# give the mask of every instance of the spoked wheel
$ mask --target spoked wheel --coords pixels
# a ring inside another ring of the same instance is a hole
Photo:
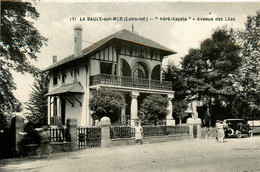
[[[242,134],[240,131],[237,131],[236,134],[237,138],[241,138]]]
[[[253,135],[252,131],[249,131],[248,134],[249,137],[253,137]]]

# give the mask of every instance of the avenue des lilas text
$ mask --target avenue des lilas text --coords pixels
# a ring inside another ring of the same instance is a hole
[[[159,21],[170,21],[177,22],[194,21],[206,21],[204,22],[212,21],[229,22],[236,21],[234,17],[169,17],[163,16],[165,17],[142,17],[144,16],[138,17],[87,17],[81,16],[83,17],[70,17],[69,20],[70,21],[90,22],[94,22],[111,21],[122,21],[126,22],[131,21],[154,21],[152,20]]]

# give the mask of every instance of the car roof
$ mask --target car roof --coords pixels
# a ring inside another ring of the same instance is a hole
[[[225,121],[246,121],[243,119],[225,119]]]

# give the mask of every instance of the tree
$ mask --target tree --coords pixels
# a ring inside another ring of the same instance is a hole
[[[192,95],[196,95],[198,100],[205,100],[206,105],[207,109],[207,114],[210,118],[210,110],[213,104],[218,105],[222,103],[218,103],[225,100],[228,105],[230,105],[230,103],[235,94],[234,85],[234,81],[232,78],[238,71],[241,66],[242,59],[239,54],[241,48],[237,45],[234,42],[229,31],[225,29],[218,29],[213,33],[211,37],[203,41],[200,45],[200,49],[191,49],[188,54],[183,58],[182,65],[184,75],[187,81],[187,87],[191,92]],[[209,119],[209,126],[211,122]]]
[[[35,80],[32,86],[32,91],[29,98],[29,102],[27,104],[27,109],[31,111],[31,114],[28,118],[29,121],[36,127],[40,127],[44,125],[47,125],[47,115],[48,111],[47,102],[47,97],[44,95],[48,93],[48,75],[45,73],[40,73],[35,79]]]
[[[157,125],[157,123],[165,119],[167,114],[167,110],[168,102],[167,98],[160,95],[155,94],[151,94],[144,99],[141,105],[138,115],[142,122],[147,124],[152,123],[155,125]]]
[[[2,1],[1,4],[1,29],[0,52],[0,83],[1,87],[0,94],[0,109],[12,109],[14,105],[18,102],[13,95],[12,91],[16,89],[11,72],[10,71],[12,70],[23,73],[26,72],[34,74],[37,70],[29,61],[29,59],[37,59],[36,53],[40,52],[40,48],[46,43],[47,39],[40,35],[39,31],[33,26],[33,20],[37,20],[39,18],[39,14],[30,2],[15,1]]]
[[[177,119],[181,119],[187,115],[186,113],[185,115],[185,110],[187,109],[188,103],[187,98],[188,100],[187,93],[187,86],[182,69],[177,66],[172,62],[172,63],[167,64],[166,68],[163,71],[164,77],[165,75],[165,80],[168,81],[172,82],[172,90],[175,91],[174,99],[172,100],[172,104],[173,118]]]
[[[94,112],[92,116],[93,116],[94,119],[98,119],[99,121],[102,117],[106,116],[110,118],[112,123],[116,122],[118,120],[119,114],[122,108],[126,105],[125,100],[125,99],[122,93],[108,89],[98,89],[98,90],[93,92],[93,95],[91,99],[90,100],[89,106],[92,111]]]
[[[170,81],[172,84],[172,90],[176,92],[175,93],[174,99],[177,100],[181,100],[185,99],[186,95],[186,83],[183,77],[183,74],[182,69],[181,69],[172,62],[168,64],[167,64],[166,68],[163,70],[164,80],[166,81]]]
[[[260,118],[260,59],[260,10],[255,15],[247,17],[246,25],[246,29],[237,33],[233,33],[234,40],[236,40],[238,44],[240,44],[242,48],[242,58],[243,56],[242,66],[239,71],[239,73],[233,78],[236,82],[235,86],[236,86],[237,93],[233,103],[233,112],[241,117],[247,118]]]

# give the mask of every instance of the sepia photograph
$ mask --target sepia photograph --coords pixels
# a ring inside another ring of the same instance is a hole
[[[109,1],[79,0],[1,0],[0,5],[1,14],[0,67],[0,172],[26,171],[31,172],[83,172],[87,171],[102,172],[117,172],[121,171],[138,172],[192,172],[217,172],[221,171],[234,172],[260,171],[260,1],[165,1],[153,0],[131,1],[117,0]]]

